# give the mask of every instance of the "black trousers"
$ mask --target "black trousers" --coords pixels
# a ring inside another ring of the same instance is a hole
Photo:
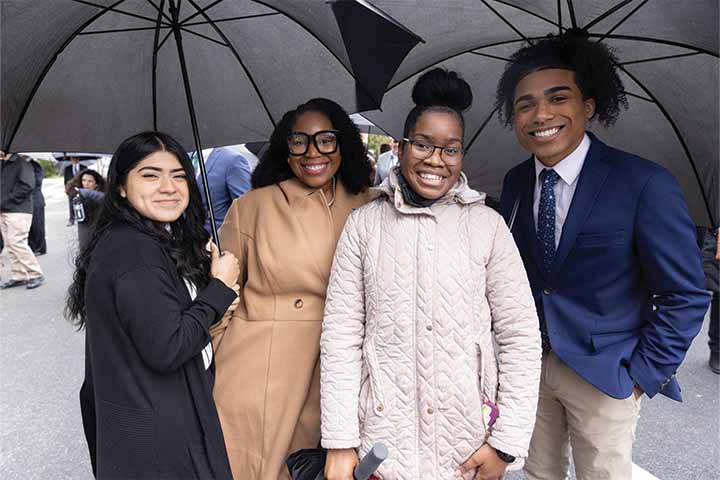
[[[45,232],[45,206],[36,206],[33,210],[33,216],[28,238],[28,244],[33,252],[45,254],[47,250]]]

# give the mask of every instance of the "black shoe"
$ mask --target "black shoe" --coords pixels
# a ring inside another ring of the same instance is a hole
[[[75,223],[75,221],[73,220],[69,220],[66,224],[67,227],[70,227],[74,225]]]
[[[28,280],[21,280],[13,279],[6,282],[1,285],[0,284],[0,289],[5,289],[26,285],[28,284]]]
[[[720,374],[720,352],[711,352],[710,357],[708,363],[709,368],[716,374]]]
[[[34,255],[37,256],[41,256],[46,254],[46,252],[44,251],[33,251]]]
[[[42,285],[45,281],[44,276],[39,276],[41,277],[36,277],[31,279],[27,281],[26,286],[27,289],[34,289]]]

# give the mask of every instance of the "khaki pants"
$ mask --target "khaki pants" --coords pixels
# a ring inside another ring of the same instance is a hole
[[[571,449],[578,480],[610,479],[615,480],[630,480],[632,475],[632,448],[641,402],[631,394],[629,398],[620,400],[608,396],[583,379],[551,352],[543,357],[542,373],[536,423],[532,438],[528,457],[524,470],[526,478],[532,480],[559,480],[567,478]]]
[[[32,214],[20,213],[8,213],[2,212],[0,215],[0,229],[4,243],[4,248],[8,255],[10,261],[12,276],[13,280],[27,280],[42,276],[43,273],[37,260],[28,244],[28,236],[32,220]]]

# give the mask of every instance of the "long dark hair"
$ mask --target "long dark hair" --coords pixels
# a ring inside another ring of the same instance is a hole
[[[85,294],[85,285],[88,269],[95,249],[101,239],[110,228],[118,224],[128,224],[160,242],[172,258],[180,275],[192,281],[199,290],[208,285],[210,268],[210,257],[205,247],[209,237],[203,227],[205,219],[205,212],[191,162],[184,148],[174,139],[168,135],[160,132],[148,131],[133,136],[123,141],[114,154],[109,167],[107,190],[102,202],[90,239],[75,259],[75,271],[72,284],[69,288],[65,310],[65,316],[76,323],[80,329],[84,326],[86,313]],[[142,160],[148,156],[159,151],[164,151],[172,154],[179,160],[186,175],[189,193],[189,205],[183,214],[175,221],[171,223],[169,232],[138,213],[131,205],[128,200],[120,195],[120,188],[126,186],[128,173]]]
[[[350,193],[357,194],[368,188],[372,183],[372,166],[367,157],[359,131],[343,108],[335,102],[324,98],[315,98],[286,113],[277,125],[271,136],[269,145],[252,175],[252,184],[254,189],[276,184],[293,177],[294,175],[287,161],[289,154],[287,139],[296,120],[302,114],[308,112],[320,112],[327,116],[335,129],[339,131],[339,148],[342,158],[338,172],[338,178]]]
[[[106,192],[106,181],[102,175],[98,172],[90,169],[86,169],[79,172],[70,180],[66,186],[66,191],[69,191],[74,188],[82,188],[82,177],[86,175],[90,175],[94,178],[97,185],[95,190],[99,192]]]

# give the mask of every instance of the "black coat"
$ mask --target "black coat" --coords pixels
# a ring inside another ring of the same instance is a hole
[[[210,341],[208,327],[218,320],[237,295],[216,278],[193,301],[170,256],[158,241],[128,225],[117,225],[103,235],[93,252],[86,279],[85,299],[87,310],[87,377],[81,393],[81,406],[91,455],[96,454],[97,479],[232,479],[221,428],[213,400],[212,389],[201,352]]]
[[[32,192],[35,187],[35,174],[32,166],[18,155],[14,154],[9,160],[0,160],[0,211],[7,213],[23,213],[32,214],[33,210],[33,196]]]

